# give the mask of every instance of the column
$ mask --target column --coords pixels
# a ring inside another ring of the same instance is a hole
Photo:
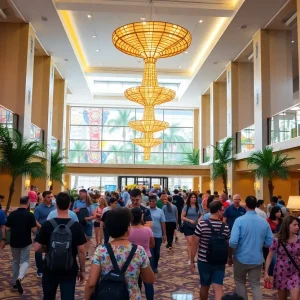
[[[268,143],[268,127],[267,122],[269,117],[293,105],[293,87],[291,45],[291,31],[259,30],[253,38],[254,64],[254,110],[255,132],[255,150],[262,150]],[[268,199],[267,179],[256,179],[256,197],[262,199]]]
[[[205,148],[210,145],[210,95],[201,95],[200,107],[199,118],[199,128],[200,134],[199,132],[200,138],[199,137],[200,160],[200,164],[204,163],[203,150]]]
[[[54,62],[52,58],[47,56],[40,56],[35,58],[34,69],[33,97],[32,116],[32,123],[44,130],[44,143],[48,146],[48,150],[46,154],[46,170],[48,175],[50,175],[50,153],[52,137],[52,128],[53,106],[54,78]],[[49,178],[42,178],[40,179],[36,179],[33,184],[38,187],[39,191],[49,190]]]
[[[15,113],[19,116],[19,129],[26,139],[30,137],[31,116],[32,98],[33,72],[35,35],[34,31],[30,24],[6,23],[0,23],[0,104]],[[18,178],[15,187],[15,191],[12,202],[12,206],[19,206],[19,198],[23,195],[27,195],[27,188],[25,188],[25,183],[26,177]],[[6,202],[8,197],[8,189],[11,183],[11,177],[7,175],[0,175],[1,191],[5,196]]]

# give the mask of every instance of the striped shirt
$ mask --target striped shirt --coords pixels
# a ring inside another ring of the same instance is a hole
[[[198,252],[198,260],[203,262],[207,262],[206,256],[207,257],[208,244],[212,233],[211,230],[206,222],[202,220],[197,225],[194,234],[198,237],[200,238]],[[209,221],[217,233],[218,231],[219,233],[222,223],[222,221],[210,219],[206,221],[208,221]],[[230,231],[228,225],[225,225],[224,232],[223,230],[223,235],[225,235],[225,237],[229,239],[230,237]]]

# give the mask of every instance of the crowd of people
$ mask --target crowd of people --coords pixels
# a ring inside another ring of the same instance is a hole
[[[193,274],[197,265],[199,275],[201,300],[208,299],[209,290],[212,285],[215,299],[248,299],[246,281],[250,284],[253,300],[262,300],[261,280],[263,267],[266,287],[271,285],[278,290],[278,299],[283,300],[289,296],[293,300],[299,299],[300,271],[300,253],[299,220],[290,214],[281,197],[273,196],[265,211],[264,200],[258,200],[253,196],[246,197],[244,206],[241,205],[241,196],[207,192],[203,193],[179,190],[169,191],[165,189],[124,189],[123,193],[114,192],[102,194],[96,191],[80,189],[78,199],[73,199],[67,191],[54,196],[50,190],[38,195],[32,187],[27,196],[21,197],[19,208],[10,212],[7,218],[0,209],[0,223],[2,235],[0,250],[6,246],[6,232],[10,230],[10,246],[12,258],[12,288],[20,294],[24,292],[22,281],[30,264],[30,255],[33,234],[37,277],[42,278],[43,300],[54,300],[59,286],[62,300],[75,299],[76,282],[82,283],[86,281],[85,292],[85,299],[142,299],[142,288],[144,288],[146,300],[155,300],[155,274],[159,272],[161,248],[164,244],[168,251],[172,251],[180,233],[186,238],[187,267]],[[223,287],[226,265],[233,268],[236,295],[223,296]],[[86,261],[91,259],[90,274],[86,276]],[[94,236],[96,243],[96,249],[92,248],[91,240]]]

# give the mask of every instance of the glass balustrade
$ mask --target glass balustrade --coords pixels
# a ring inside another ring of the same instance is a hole
[[[236,133],[236,153],[248,152],[249,151],[253,150],[255,146],[255,132],[254,125],[250,125],[252,126],[247,127]]]

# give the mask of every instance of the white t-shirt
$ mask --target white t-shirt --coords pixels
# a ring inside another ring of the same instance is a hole
[[[257,214],[261,217],[266,220],[267,218],[267,214],[262,210],[256,207],[255,210]]]

